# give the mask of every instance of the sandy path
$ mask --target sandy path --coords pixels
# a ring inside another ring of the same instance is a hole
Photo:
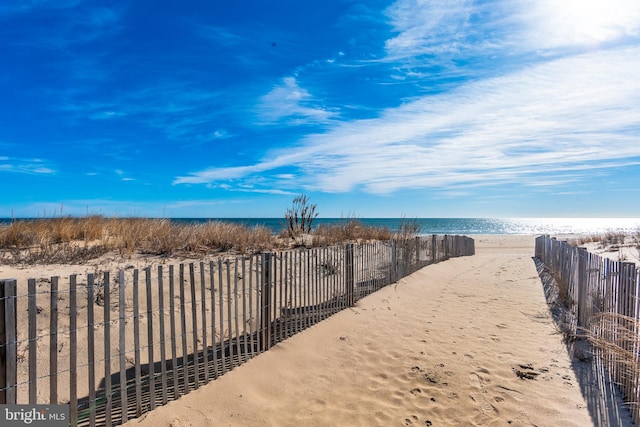
[[[346,310],[290,339],[219,379],[126,425],[160,426],[353,426],[434,425],[594,426],[565,348],[549,314],[533,260],[534,236],[475,236],[477,256],[454,259],[427,267],[411,276],[362,300],[352,309]]]

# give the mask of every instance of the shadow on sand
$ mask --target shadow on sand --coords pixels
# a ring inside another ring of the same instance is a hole
[[[110,393],[107,392],[107,383],[103,377],[93,398],[86,396],[78,400],[78,426],[101,425],[121,425],[124,420],[137,418],[159,406],[176,399],[208,383],[261,353],[261,348],[266,349],[344,309],[345,295],[321,304],[293,309],[282,309],[281,317],[272,322],[269,331],[261,331],[248,334],[219,343],[214,347],[208,346],[206,354],[202,351],[175,358],[175,364],[171,355],[166,362],[155,362],[152,370],[149,364],[140,365],[138,376],[134,365],[125,371],[126,381],[124,389],[121,385],[120,371],[110,375]],[[362,293],[369,293],[382,286],[367,286]]]
[[[568,353],[571,358],[571,364],[592,419],[595,426],[630,427],[634,426],[630,411],[624,402],[620,391],[602,364],[600,359],[592,355],[589,343],[583,336],[576,339],[575,334],[568,322],[570,315],[567,308],[559,301],[558,290],[558,285],[552,273],[540,260],[534,257],[533,259],[544,288],[545,295],[549,308],[557,327],[563,334]]]
[[[278,318],[270,324],[268,331],[260,331],[235,337],[207,348],[207,352],[201,351],[176,358],[175,363],[170,354],[165,362],[155,362],[152,367],[148,364],[141,365],[137,376],[135,365],[125,371],[126,383],[121,387],[120,371],[113,373],[110,377],[110,387],[103,378],[94,396],[86,396],[78,400],[78,426],[101,425],[121,425],[123,421],[137,418],[159,406],[176,399],[215,379],[278,343],[348,307],[349,303],[347,295],[342,294],[315,305],[291,308],[281,308]],[[390,278],[385,276],[358,282],[354,286],[354,296],[356,301],[390,284]],[[413,267],[413,271],[433,263],[432,261],[424,261]]]

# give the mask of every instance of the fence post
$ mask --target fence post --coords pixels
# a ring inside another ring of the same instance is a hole
[[[621,313],[624,317],[621,321],[622,330],[632,335],[634,328],[631,319],[635,318],[635,305],[633,288],[635,287],[635,263],[631,262],[621,262],[620,276],[621,280],[621,297],[622,304],[621,309]],[[627,400],[635,398],[637,392],[632,388],[633,370],[629,363],[634,361],[635,356],[633,353],[633,341],[637,339],[627,339],[623,341],[622,347],[632,359],[625,362],[622,367],[622,380],[621,388]]]
[[[270,336],[271,325],[270,318],[270,294],[271,296],[270,288],[271,280],[270,282],[271,272],[270,273],[271,265],[271,253],[262,253],[262,265],[261,308],[261,352],[267,350],[271,347]]]
[[[448,260],[450,257],[449,240],[448,235],[444,235],[443,238],[444,258],[444,260]]]
[[[431,241],[432,247],[432,263],[436,263],[437,261],[437,237],[434,233],[431,237],[432,237],[432,243]]]
[[[544,245],[546,241],[547,235],[542,235],[535,238],[535,245],[534,256],[539,259],[544,261],[543,250]]]
[[[577,324],[579,332],[581,327],[587,327],[587,298],[588,294],[587,283],[587,267],[586,258],[588,254],[586,247],[579,247],[577,252],[578,258],[577,286],[576,287],[578,294],[576,299],[577,309]]]
[[[391,254],[390,277],[390,283],[393,283],[397,281],[397,244],[396,240],[392,240],[391,243]]]
[[[347,307],[353,306],[355,302],[354,299],[354,247],[353,243],[347,243],[345,249],[345,279],[346,295]]]
[[[14,278],[5,280],[0,280],[0,344],[0,376],[0,404],[16,404],[17,366],[17,349],[16,345],[17,337],[17,321],[16,298],[17,282]]]

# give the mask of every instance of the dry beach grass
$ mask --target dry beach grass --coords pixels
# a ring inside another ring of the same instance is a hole
[[[166,219],[134,218],[112,218],[100,216],[81,217],[59,217],[47,219],[17,220],[0,226],[0,264],[24,264],[79,263],[98,258],[108,253],[114,253],[124,258],[131,258],[134,254],[164,256],[187,256],[192,258],[221,252],[242,253],[256,253],[269,249],[284,248],[297,243],[284,234],[276,235],[269,229],[263,226],[247,226],[242,224],[222,221],[210,221],[203,223],[176,223]],[[305,241],[307,245],[330,245],[352,240],[388,240],[394,237],[406,238],[415,235],[418,229],[412,230],[410,221],[405,222],[400,230],[393,231],[386,228],[366,226],[355,218],[347,218],[339,223],[320,226],[314,229]]]
[[[567,240],[570,243],[575,246],[585,247],[589,252],[618,261],[633,262],[640,266],[640,229],[628,233],[617,231],[610,231],[605,233],[582,236],[572,237]]]

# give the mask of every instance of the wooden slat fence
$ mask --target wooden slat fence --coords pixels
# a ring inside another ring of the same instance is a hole
[[[570,330],[576,337],[585,336],[593,343],[594,356],[598,357],[613,379],[619,386],[631,412],[635,424],[640,423],[640,307],[639,303],[640,289],[640,271],[634,263],[615,261],[589,252],[584,248],[576,247],[546,235],[536,238],[535,256],[553,272],[564,294],[560,296],[568,308]]]
[[[11,279],[0,280],[0,403],[56,404],[70,403],[71,425],[92,426],[119,425],[196,389],[291,336],[354,304],[361,298],[427,265],[454,257],[474,254],[474,240],[461,236],[426,236],[406,241],[379,242],[276,252],[184,264],[123,270],[119,272],[30,279],[26,285]]]

